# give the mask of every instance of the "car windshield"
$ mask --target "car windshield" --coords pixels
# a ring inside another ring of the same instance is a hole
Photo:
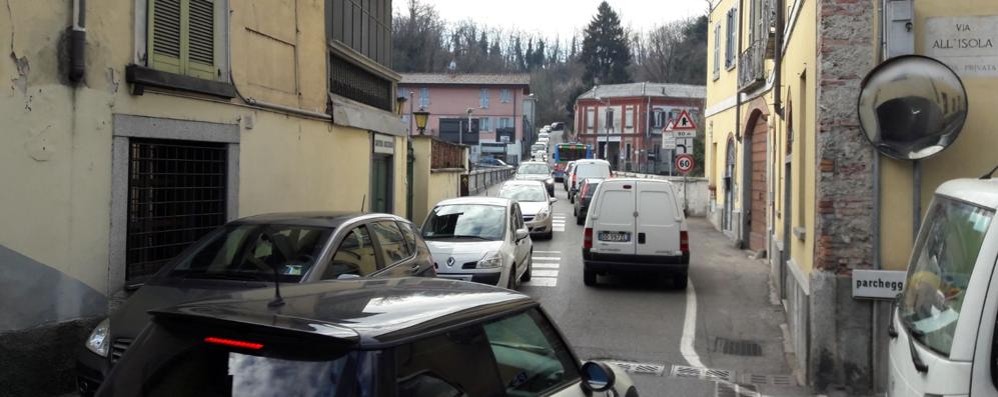
[[[429,215],[422,228],[424,238],[428,240],[451,238],[468,238],[482,240],[499,240],[503,238],[506,227],[506,208],[501,206],[481,204],[456,204],[436,207]]]
[[[251,396],[374,396],[375,352],[319,351],[305,343],[282,339],[279,347],[272,347],[267,338],[257,333],[248,333],[247,340],[216,337],[210,340],[204,334],[191,331],[171,331],[161,326],[153,326],[143,333],[130,349],[130,354],[123,358],[98,395],[103,396]],[[220,345],[219,341],[254,344],[260,343],[250,348]],[[197,328],[185,324],[188,329]]]
[[[540,202],[548,200],[548,197],[545,188],[539,185],[511,184],[507,184],[502,187],[499,193],[499,197],[506,198],[522,202]]]
[[[224,226],[221,230],[209,235],[188,254],[178,260],[177,264],[168,274],[172,277],[243,280],[272,280],[275,267],[283,282],[297,282],[310,270],[332,232],[332,228],[324,228],[268,224],[244,224]]]
[[[518,168],[517,173],[522,174],[546,174],[550,173],[548,166],[544,164],[523,164]]]
[[[899,315],[912,337],[929,348],[945,356],[949,356],[969,282],[986,233],[994,215],[994,211],[938,196],[927,214],[913,253],[899,308]]]

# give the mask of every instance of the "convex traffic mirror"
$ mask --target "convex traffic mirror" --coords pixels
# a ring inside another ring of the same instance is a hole
[[[872,145],[883,154],[892,158],[904,160],[916,160],[926,158],[940,152],[955,141],[963,126],[967,116],[968,102],[966,92],[961,80],[948,66],[934,59],[916,55],[906,55],[888,60],[874,68],[863,80],[857,106],[861,126]]]

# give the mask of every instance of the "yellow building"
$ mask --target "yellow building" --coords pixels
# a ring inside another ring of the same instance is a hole
[[[10,0],[0,14],[0,45],[5,51],[0,71],[4,85],[0,100],[0,185],[0,294],[4,315],[0,317],[0,351],[17,352],[25,361],[4,361],[0,384],[24,387],[7,393],[31,395],[62,394],[72,387],[72,358],[96,318],[106,315],[110,303],[126,284],[137,283],[203,233],[230,219],[266,212],[316,210],[368,210],[406,214],[404,127],[395,112],[398,75],[391,70],[391,1],[328,1],[152,0],[46,2]]]
[[[995,106],[998,80],[998,4],[981,0],[959,0],[947,2],[915,2],[908,0],[716,0],[711,2],[707,83],[707,174],[712,194],[710,213],[712,222],[738,244],[768,258],[776,291],[783,300],[798,378],[819,392],[841,386],[854,394],[883,390],[886,381],[885,330],[890,303],[851,298],[852,270],[859,269],[905,270],[917,219],[924,212],[935,188],[948,179],[980,176],[998,163],[998,157],[988,153],[998,140],[988,127],[998,122],[998,113],[986,111]],[[958,140],[944,152],[920,162],[920,185],[914,186],[914,163],[881,157],[868,142],[859,124],[856,105],[863,77],[886,58],[911,53],[937,58],[952,67],[963,80],[969,101],[969,118]]]

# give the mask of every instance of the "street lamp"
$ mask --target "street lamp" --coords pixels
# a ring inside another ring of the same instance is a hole
[[[426,126],[430,113],[426,111],[421,107],[420,110],[412,113],[418,130],[419,130],[419,135],[424,135]]]
[[[468,125],[467,129],[467,133],[471,133],[472,129],[472,125],[471,116],[474,110],[473,108],[468,108],[466,109]],[[459,144],[463,144],[463,133],[459,135]]]
[[[606,120],[604,120],[604,126],[605,144],[603,152],[603,159],[608,161],[608,152],[610,141],[610,132],[612,131],[612,127],[610,123],[612,123],[612,118],[609,117],[609,112],[611,104],[609,100],[603,100],[597,95],[598,85],[594,86],[594,99],[598,102],[606,107],[604,110],[604,115],[606,116]],[[598,136],[597,138],[597,147],[598,145]]]

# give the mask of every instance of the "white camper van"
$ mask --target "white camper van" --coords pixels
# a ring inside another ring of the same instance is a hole
[[[998,396],[998,335],[995,330],[998,319],[998,273],[995,269],[998,258],[998,228],[993,221],[998,203],[998,179],[961,179],[948,182],[939,187],[922,223],[911,257],[903,292],[899,297],[888,328],[890,368],[888,390],[889,396]]]

